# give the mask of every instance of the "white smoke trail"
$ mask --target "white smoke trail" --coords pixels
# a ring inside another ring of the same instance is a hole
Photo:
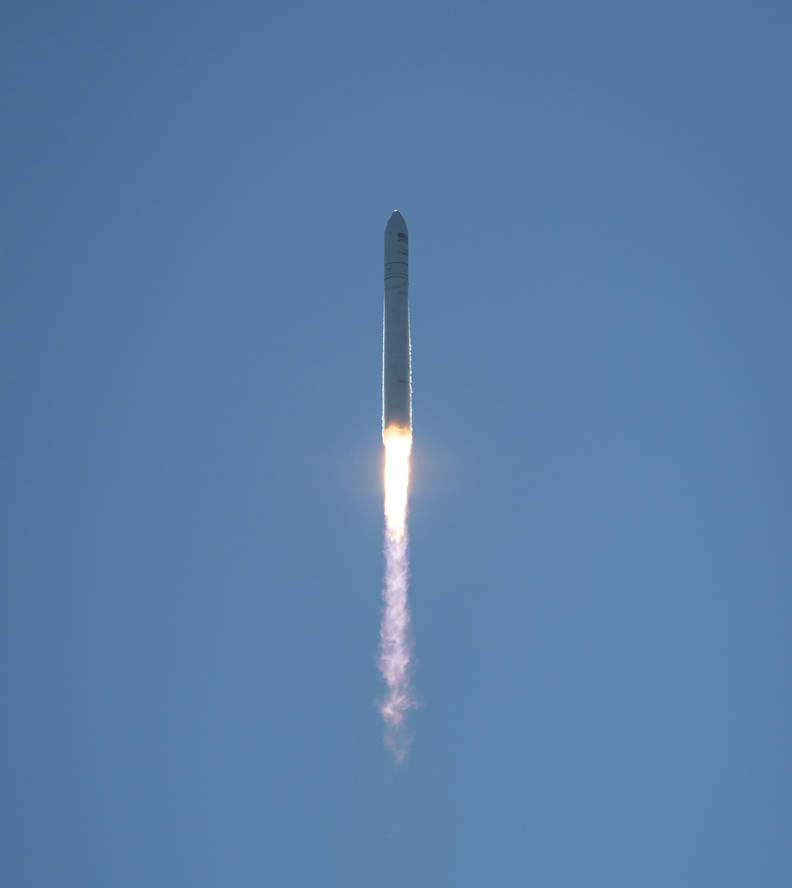
[[[399,429],[387,429],[383,437],[385,448],[385,469],[384,476],[385,498],[385,573],[383,589],[384,606],[380,634],[380,648],[379,667],[387,687],[386,696],[379,706],[385,725],[385,740],[398,762],[402,761],[408,749],[409,743],[405,728],[406,711],[415,705],[410,692],[410,676],[412,643],[410,635],[410,618],[407,595],[409,574],[407,523],[406,524],[411,438],[410,432]]]

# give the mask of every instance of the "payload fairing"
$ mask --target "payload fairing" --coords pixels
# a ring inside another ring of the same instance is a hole
[[[411,434],[412,416],[411,352],[408,295],[408,231],[402,216],[396,209],[389,218],[385,231],[383,338],[383,378],[382,383],[383,405],[382,416],[383,434],[387,429],[398,430],[407,435]]]

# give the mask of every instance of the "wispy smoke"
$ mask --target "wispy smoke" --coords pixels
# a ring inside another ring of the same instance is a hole
[[[380,635],[380,650],[379,667],[387,686],[387,693],[380,706],[386,729],[385,739],[398,761],[402,761],[408,749],[409,741],[405,731],[405,713],[413,704],[409,686],[412,643],[410,636],[410,617],[407,600],[408,576],[407,534],[398,539],[391,539],[386,532],[385,547],[385,575],[383,591],[384,607]]]

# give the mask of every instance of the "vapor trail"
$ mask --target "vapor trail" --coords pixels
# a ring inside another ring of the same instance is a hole
[[[385,724],[385,740],[397,760],[402,761],[410,744],[405,729],[405,712],[414,705],[410,689],[410,662],[412,647],[407,593],[409,578],[407,515],[410,452],[412,442],[410,432],[393,426],[385,430],[383,436],[385,451],[384,485],[385,535],[384,547],[385,571],[383,590],[384,605],[380,633],[379,667],[387,687],[386,694],[379,707]]]

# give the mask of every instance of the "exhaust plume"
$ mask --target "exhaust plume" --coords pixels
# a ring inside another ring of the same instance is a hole
[[[383,612],[380,633],[379,667],[388,689],[379,707],[385,724],[385,740],[398,762],[402,761],[410,744],[405,729],[406,711],[415,705],[410,692],[410,678],[412,642],[410,635],[410,618],[407,596],[409,576],[407,517],[410,454],[412,443],[411,431],[395,426],[384,429],[383,438],[385,452],[384,485],[385,537],[384,543],[385,571],[383,590]]]

